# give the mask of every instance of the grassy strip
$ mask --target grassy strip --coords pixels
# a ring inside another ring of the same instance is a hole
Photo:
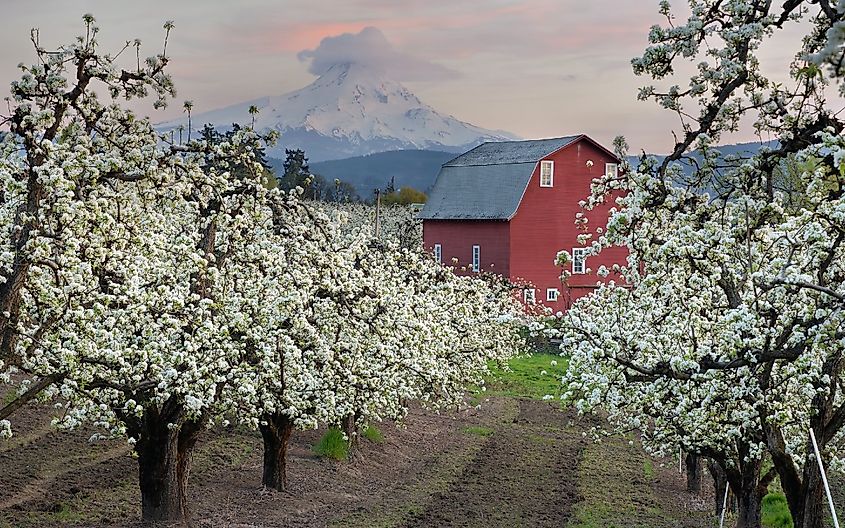
[[[486,385],[487,389],[486,394],[480,391],[475,391],[475,396],[494,395],[540,399],[550,396],[558,400],[562,390],[561,379],[566,371],[568,362],[566,358],[553,354],[537,353],[517,356],[509,360],[507,370],[494,365],[490,366],[491,374]]]
[[[567,528],[675,528],[688,525],[691,518],[702,518],[696,525],[707,525],[707,521],[712,519],[710,512],[686,512],[675,503],[668,503],[660,498],[653,488],[655,481],[660,478],[653,462],[639,447],[630,445],[626,439],[615,437],[604,440],[600,443],[589,443],[577,470],[580,501],[575,507]]]
[[[767,528],[793,528],[793,522],[785,496],[781,493],[769,493],[763,498],[761,515],[762,519],[762,525]]]

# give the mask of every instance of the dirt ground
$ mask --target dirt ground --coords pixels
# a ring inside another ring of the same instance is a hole
[[[196,451],[190,485],[194,527],[471,527],[549,526],[579,528],[615,526],[622,528],[640,526],[694,528],[713,524],[704,499],[687,495],[675,465],[651,460],[623,439],[595,445],[581,434],[593,425],[541,401],[495,396],[479,408],[440,414],[414,409],[402,428],[379,424],[386,440],[379,444],[362,440],[359,452],[351,462],[333,462],[317,458],[311,450],[323,431],[297,432],[292,439],[288,468],[290,491],[283,493],[267,492],[260,487],[261,441],[257,434],[233,428],[208,431]],[[58,432],[51,430],[44,409],[30,409],[16,417],[17,434],[11,442],[0,443],[0,527],[107,526],[139,527],[139,502],[136,463],[124,441],[88,443],[92,431]],[[608,500],[622,507],[608,508]]]

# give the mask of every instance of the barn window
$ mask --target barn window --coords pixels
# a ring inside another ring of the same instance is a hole
[[[553,182],[554,162],[550,160],[544,160],[540,162],[540,187],[553,187]]]
[[[586,261],[588,249],[586,248],[573,248],[572,253],[572,274],[582,274],[586,273]]]
[[[438,244],[434,244],[434,253],[435,259],[438,263],[442,263],[442,248],[441,244],[437,243]]]
[[[472,272],[479,272],[480,268],[480,245],[473,245],[472,250]]]
[[[606,163],[605,166],[605,173],[607,177],[612,177],[614,178],[618,176],[618,164],[614,163]]]
[[[523,291],[523,296],[525,304],[535,304],[536,301],[535,296],[535,288],[525,288]]]
[[[558,299],[559,294],[559,290],[556,288],[548,288],[546,291],[546,301],[551,302],[556,302]]]

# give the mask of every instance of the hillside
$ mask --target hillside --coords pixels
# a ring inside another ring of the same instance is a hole
[[[455,157],[456,153],[434,150],[396,150],[335,160],[312,162],[310,168],[312,173],[322,175],[328,182],[337,179],[348,182],[353,185],[361,198],[369,198],[376,188],[384,189],[395,176],[395,187],[409,186],[422,191],[428,194],[435,181],[441,165]],[[773,143],[742,143],[722,146],[718,149],[725,155],[752,155],[765,145],[771,146]],[[275,158],[267,159],[278,175],[282,173],[283,160]],[[628,160],[635,167],[638,162],[638,156],[630,156]],[[691,165],[684,165],[685,172],[689,173],[692,169]],[[657,155],[658,160],[664,156]]]
[[[732,156],[736,156],[742,158],[747,158],[754,155],[763,147],[777,148],[777,141],[768,141],[766,142],[754,142],[731,144],[719,146],[717,149],[723,157]],[[684,173],[688,175],[692,173],[694,165],[690,163],[681,163]],[[629,163],[634,167],[638,165],[640,156],[628,156]],[[664,160],[665,155],[654,155],[660,161]],[[694,154],[693,159],[701,161],[701,156]]]
[[[395,185],[397,189],[407,185],[427,193],[434,183],[441,165],[455,157],[456,153],[428,150],[397,150],[343,159],[310,163],[310,172],[323,176],[328,182],[338,178],[353,185],[361,198],[369,198],[377,187],[383,189],[389,184],[391,177],[395,177]],[[269,159],[271,164],[277,174],[283,173],[283,159]]]

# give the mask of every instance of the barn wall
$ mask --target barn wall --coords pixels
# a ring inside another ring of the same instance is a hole
[[[462,272],[461,267],[471,270],[472,258],[472,245],[479,245],[481,270],[495,272],[504,275],[509,275],[509,224],[504,221],[468,221],[446,220],[426,220],[423,224],[423,238],[425,249],[433,251],[434,244],[441,243],[443,263],[447,265],[454,265],[458,273]],[[451,258],[457,258],[458,262],[455,266],[452,262]]]
[[[536,299],[556,310],[565,310],[573,300],[590,292],[599,279],[595,272],[602,263],[609,268],[614,262],[623,263],[628,251],[620,248],[607,249],[600,255],[587,258],[587,267],[591,269],[590,273],[572,276],[569,282],[570,287],[564,287],[560,280],[561,269],[553,263],[559,250],[582,247],[577,240],[577,234],[584,232],[575,227],[576,214],[582,211],[578,203],[589,195],[591,180],[603,175],[606,163],[616,162],[613,157],[587,140],[581,140],[545,158],[554,161],[554,176],[553,187],[540,187],[538,164],[516,214],[510,222],[510,277],[530,280],[537,288]],[[590,232],[596,236],[595,229],[606,225],[607,216],[611,203],[586,213]],[[557,288],[562,292],[557,303],[545,302],[547,288]],[[586,166],[589,159],[593,162],[591,167]]]

